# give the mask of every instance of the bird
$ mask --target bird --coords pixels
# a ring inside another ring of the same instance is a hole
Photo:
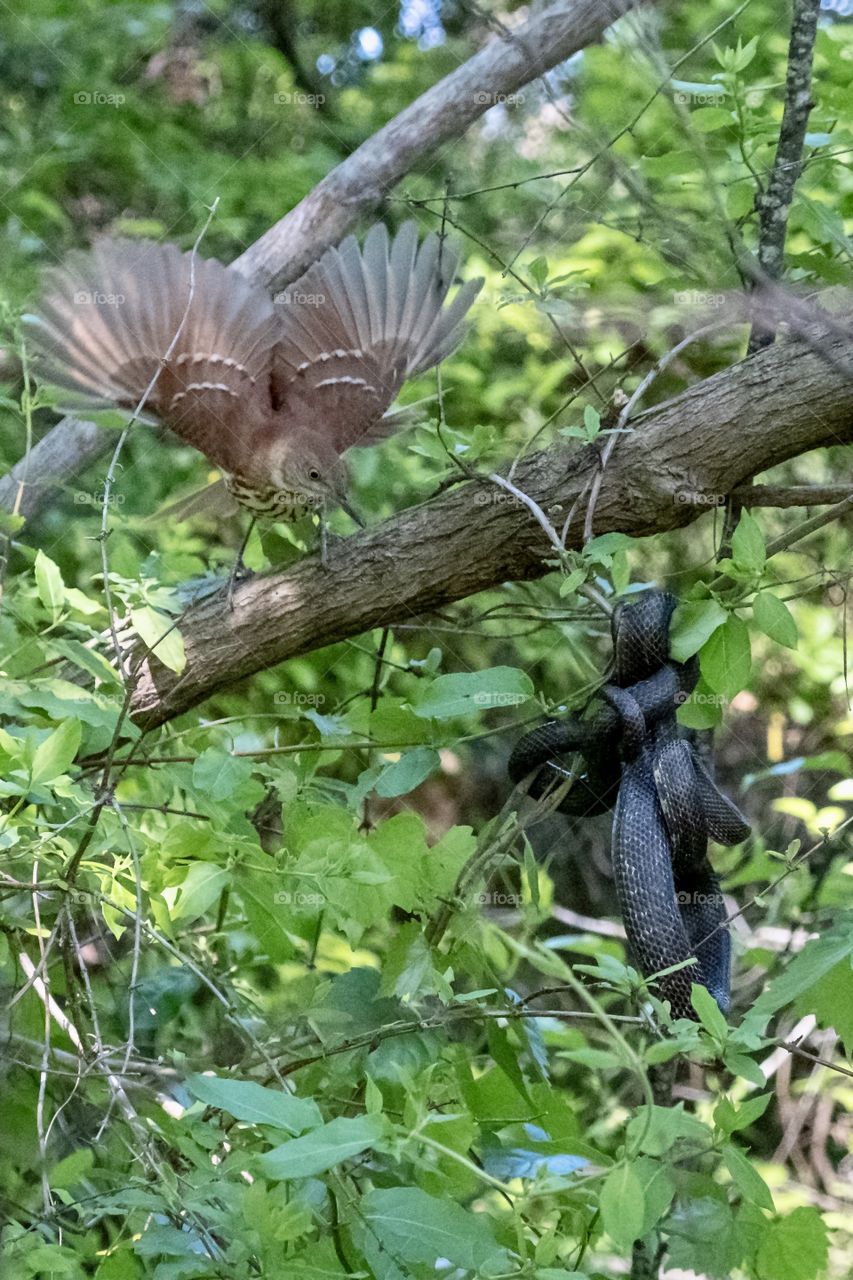
[[[361,246],[352,234],[328,250],[295,282],[274,298],[234,268],[166,242],[105,238],[46,271],[36,309],[26,317],[42,379],[73,394],[65,409],[135,408],[145,395],[144,410],[201,453],[218,469],[231,496],[255,518],[292,522],[315,512],[322,516],[338,505],[361,523],[348,502],[349,472],[344,454],[353,447],[376,444],[401,426],[401,417],[386,413],[406,380],[437,365],[463,340],[465,316],[483,285],[482,277],[463,283],[446,306],[461,256],[453,244],[432,231],[421,242],[416,224],[407,220],[391,240],[383,222],[373,225]]]

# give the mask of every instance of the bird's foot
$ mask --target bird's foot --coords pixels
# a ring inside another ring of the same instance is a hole
[[[233,564],[225,589],[226,608],[229,613],[234,611],[234,595],[236,587],[240,582],[244,582],[254,576],[253,570],[249,569],[243,562],[242,557],[238,557]]]

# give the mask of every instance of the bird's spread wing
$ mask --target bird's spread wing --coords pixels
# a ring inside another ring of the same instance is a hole
[[[361,250],[352,235],[330,250],[275,302],[282,321],[282,336],[276,351],[273,375],[273,399],[284,412],[296,411],[303,425],[324,433],[340,453],[353,446],[370,444],[394,431],[400,422],[382,418],[406,379],[435,365],[453,350],[463,336],[463,318],[484,282],[476,280],[463,284],[448,307],[444,305],[458,266],[458,251],[432,233],[419,245],[416,224],[406,223],[391,243],[383,224],[373,226]]]
[[[71,392],[68,408],[114,406],[135,408],[156,374],[157,379],[147,399],[145,408],[214,462],[230,471],[255,422],[269,416],[272,354],[281,332],[278,315],[268,296],[231,267],[182,252],[172,245],[144,241],[102,240],[88,253],[73,254],[64,265],[47,273],[38,310],[30,320],[44,378]]]

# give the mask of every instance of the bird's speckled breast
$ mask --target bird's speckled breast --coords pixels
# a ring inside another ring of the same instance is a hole
[[[227,488],[236,501],[256,518],[282,521],[290,524],[322,508],[322,501],[318,496],[290,489],[260,489],[244,482],[239,477],[226,475],[224,479]]]

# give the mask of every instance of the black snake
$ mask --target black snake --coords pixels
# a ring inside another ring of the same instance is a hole
[[[669,658],[669,628],[676,601],[669,593],[651,589],[616,607],[612,618],[613,676],[600,691],[601,702],[592,718],[550,721],[522,737],[510,757],[509,774],[515,784],[533,774],[528,793],[537,798],[570,775],[559,758],[578,751],[586,767],[557,808],[576,817],[613,809],[612,860],[618,900],[632,954],[645,977],[695,957],[695,963],[658,980],[658,989],[676,1017],[696,1018],[690,999],[691,983],[700,982],[711,992],[724,1014],[729,1008],[730,942],[720,885],[706,854],[709,836],[720,844],[737,845],[749,835],[750,826],[735,805],[719,791],[690,737],[679,736],[675,710],[698,683],[698,659],[681,664]]]

